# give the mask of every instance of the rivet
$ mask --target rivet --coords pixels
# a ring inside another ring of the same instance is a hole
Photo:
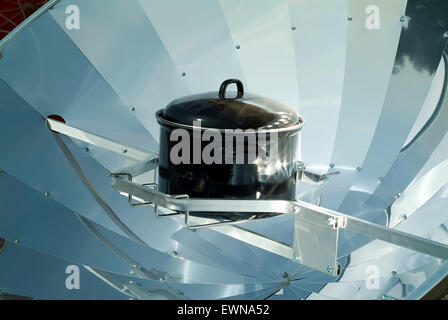
[[[87,152],[91,151],[90,150],[89,147],[86,147],[85,150]]]
[[[397,201],[401,196],[401,193],[398,193],[394,195],[394,197]]]
[[[358,172],[362,171],[361,170],[361,167],[357,167],[356,170]]]
[[[123,147],[122,150],[123,153],[127,153],[127,148],[125,147]]]
[[[403,16],[400,17],[400,22],[404,22],[405,21],[405,17]]]
[[[292,26],[291,29],[291,30],[295,31],[296,30],[296,26]]]
[[[408,218],[406,214],[403,214],[402,216],[402,220],[406,220]]]
[[[348,19],[348,21],[352,21],[354,19],[350,16],[346,19]]]
[[[334,270],[332,266],[328,266],[327,268],[327,272],[329,273],[333,273],[333,269]]]
[[[184,72],[181,74],[184,78],[186,75],[186,73]]]
[[[381,177],[377,179],[380,181],[378,182],[383,182],[384,179]]]
[[[240,45],[236,45],[236,49],[240,49]]]
[[[330,163],[329,167],[330,165],[330,168],[334,168],[335,164],[334,163]]]
[[[19,244],[20,241],[17,239],[15,239],[14,242],[14,244]]]
[[[292,257],[293,257],[294,260],[297,260],[298,258],[298,254],[296,253],[294,253]]]
[[[396,276],[397,272],[395,271],[393,271],[391,272],[392,276]]]
[[[137,109],[135,107],[131,107],[131,111],[133,112]]]
[[[174,257],[178,256],[178,255],[177,251],[173,251],[171,255]]]

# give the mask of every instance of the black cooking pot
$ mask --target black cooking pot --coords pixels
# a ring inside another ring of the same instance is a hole
[[[245,93],[241,81],[234,79],[223,81],[219,91],[184,97],[176,100],[155,114],[161,127],[160,137],[159,172],[159,191],[173,195],[187,194],[191,198],[260,199],[275,199],[294,200],[296,177],[298,166],[298,134],[304,121],[293,109],[279,102],[263,97]],[[273,214],[265,213],[192,212],[189,214],[204,217],[231,220],[268,217]],[[236,84],[237,92],[225,92],[230,84]]]

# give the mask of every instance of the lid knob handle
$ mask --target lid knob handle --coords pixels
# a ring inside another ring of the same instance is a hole
[[[228,86],[231,84],[235,83],[237,87],[237,96],[234,98],[231,99],[238,99],[243,98],[244,94],[244,89],[243,85],[241,81],[237,79],[228,79],[223,82],[219,90],[219,98],[222,99],[226,99],[225,96],[226,91]]]

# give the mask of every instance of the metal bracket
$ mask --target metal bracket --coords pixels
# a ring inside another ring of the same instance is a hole
[[[307,170],[303,162],[298,162],[298,164],[297,179],[304,182],[311,184],[316,184],[329,180],[330,177],[336,175],[340,174],[340,172],[338,171],[328,173],[324,174],[318,174]]]

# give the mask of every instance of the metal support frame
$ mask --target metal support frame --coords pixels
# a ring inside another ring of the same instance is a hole
[[[177,290],[164,286],[157,286],[143,287],[137,283],[133,281],[125,282],[118,280],[109,273],[104,271],[89,267],[90,266],[84,266],[84,268],[116,290],[128,296],[132,299],[143,300],[190,300]]]
[[[286,214],[294,214],[299,221],[311,224],[329,232],[333,230],[337,231],[342,228],[371,238],[381,240],[402,247],[443,259],[448,259],[448,246],[443,244],[397,230],[391,229],[360,219],[331,210],[301,201],[271,200],[234,200],[212,199],[182,199],[143,187],[136,183],[118,178],[114,178],[113,187],[119,190],[153,203],[161,207],[181,213],[192,212],[267,212]],[[309,256],[305,257],[296,251],[300,246],[291,247],[242,228],[222,230],[220,224],[212,224],[213,229],[234,238],[273,253],[295,260],[305,265],[326,273],[337,276],[339,267],[336,262],[337,235],[334,239],[334,254],[332,259],[333,263],[325,265],[317,265],[309,262]],[[314,252],[310,251],[314,256],[321,251],[322,247],[316,247]],[[296,235],[300,236],[300,231],[296,228]]]
[[[137,160],[142,162],[112,174],[114,188],[128,194],[128,200],[131,206],[154,205],[157,218],[184,215],[186,228],[190,229],[209,228],[233,238],[273,253],[296,261],[304,265],[334,276],[339,275],[340,267],[336,262],[339,229],[345,229],[375,239],[443,259],[448,259],[448,246],[443,244],[410,234],[382,226],[335,211],[301,201],[275,200],[235,200],[213,199],[192,199],[185,195],[168,195],[158,191],[155,183],[142,185],[132,181],[133,174],[139,175],[148,171],[157,169],[157,159],[148,160],[154,153],[129,147],[51,119],[47,119],[47,125],[52,130],[80,140],[84,141]],[[268,212],[280,214],[293,214],[295,218],[295,226],[294,247],[290,246],[245,229],[232,225],[248,221],[215,221],[205,224],[201,224],[202,219],[191,216],[191,212],[245,212],[249,213]],[[307,172],[302,163],[299,167],[298,179],[312,183],[318,183],[327,180],[329,176],[339,172],[320,175]],[[175,213],[159,214],[159,208],[169,209]],[[138,204],[132,203],[132,197],[142,199],[143,203]],[[193,226],[189,221],[200,223]]]

